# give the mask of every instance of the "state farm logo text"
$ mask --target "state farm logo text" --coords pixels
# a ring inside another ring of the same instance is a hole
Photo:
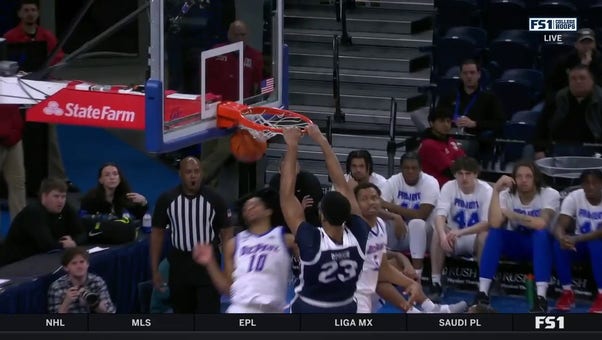
[[[58,102],[51,100],[43,110],[46,115],[50,115],[79,118],[82,119],[105,120],[109,121],[132,122],[135,120],[136,113],[134,111],[120,110],[115,110],[110,106],[106,105],[101,107],[95,107],[91,105],[85,106],[81,106],[75,103],[67,103],[64,111],[60,106]]]

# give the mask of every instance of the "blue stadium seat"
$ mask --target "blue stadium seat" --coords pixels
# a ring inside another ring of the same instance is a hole
[[[499,99],[507,120],[510,120],[514,113],[523,110],[532,109],[534,102],[530,92],[531,88],[529,84],[513,80],[503,80],[497,79],[493,84],[491,90]]]
[[[532,16],[543,17],[577,17],[578,12],[575,4],[569,1],[561,1],[555,0],[553,1],[542,1],[534,8],[532,12]]]
[[[442,75],[450,68],[459,65],[464,59],[471,58],[478,60],[480,60],[480,51],[474,40],[468,37],[450,36],[452,37],[445,36],[439,40],[435,47],[433,56],[434,58],[434,73],[437,78]]]
[[[512,29],[524,29],[529,16],[527,7],[523,0],[493,0],[488,4],[486,25],[485,25],[490,36],[497,36],[502,31]]]
[[[519,82],[526,84],[530,87],[530,94],[532,98],[533,104],[538,101],[543,93],[544,87],[544,77],[542,72],[538,70],[532,69],[509,69],[502,74],[499,79],[502,80],[511,80]]]
[[[480,17],[481,13],[479,5],[476,0],[439,0],[434,2],[437,10],[435,25],[435,29],[438,33],[437,36],[444,36],[449,28],[457,26],[480,26]]]
[[[536,125],[538,119],[541,114],[541,111],[533,110],[522,110],[524,111],[519,111],[514,113],[514,114],[511,118],[511,123],[523,123],[532,125]]]
[[[583,10],[581,17],[583,17],[584,25],[580,24],[580,28],[587,27],[594,29],[598,29],[602,28],[602,1],[598,1],[591,5],[585,10]]]
[[[541,45],[540,54],[541,62],[540,60],[541,68],[545,77],[548,78],[553,71],[560,57],[569,53],[574,50],[574,46],[569,42],[564,41],[561,43],[545,43]]]
[[[504,125],[503,132],[503,138],[511,140],[524,141],[528,143],[534,138],[535,132],[535,125],[528,124],[521,122],[508,122]],[[522,158],[523,149],[526,144],[520,143],[506,143],[502,146],[501,169],[504,169],[508,163]]]
[[[495,76],[500,75],[506,70],[516,68],[532,68],[536,66],[537,47],[534,43],[532,36],[525,30],[512,30],[503,32],[490,44],[489,53],[489,69]]]
[[[458,26],[449,28],[445,35],[447,37],[452,37],[454,36],[472,39],[475,44],[477,48],[484,49],[487,47],[488,41],[488,36],[487,32],[483,29],[479,27],[467,26]]]

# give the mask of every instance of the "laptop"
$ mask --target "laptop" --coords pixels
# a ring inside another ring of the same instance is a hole
[[[31,41],[33,42],[15,43],[7,43],[7,60],[16,61],[19,65],[19,71],[32,72],[38,71],[43,67],[48,56],[47,43],[43,41]]]

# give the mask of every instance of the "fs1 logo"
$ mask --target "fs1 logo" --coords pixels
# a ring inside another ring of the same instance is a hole
[[[544,31],[542,32],[551,31],[577,31],[577,18],[529,18],[529,31]]]
[[[535,329],[542,329],[549,330],[564,329],[564,320],[565,322],[564,316],[535,316]]]

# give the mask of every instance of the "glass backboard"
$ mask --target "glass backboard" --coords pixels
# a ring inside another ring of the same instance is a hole
[[[216,108],[218,103],[225,100],[241,102],[250,105],[282,107],[286,68],[282,40],[282,0],[206,0],[202,1],[182,0],[151,0],[151,19],[150,78],[146,88],[147,128],[147,149],[151,152],[166,152],[230,133],[216,128]]]

